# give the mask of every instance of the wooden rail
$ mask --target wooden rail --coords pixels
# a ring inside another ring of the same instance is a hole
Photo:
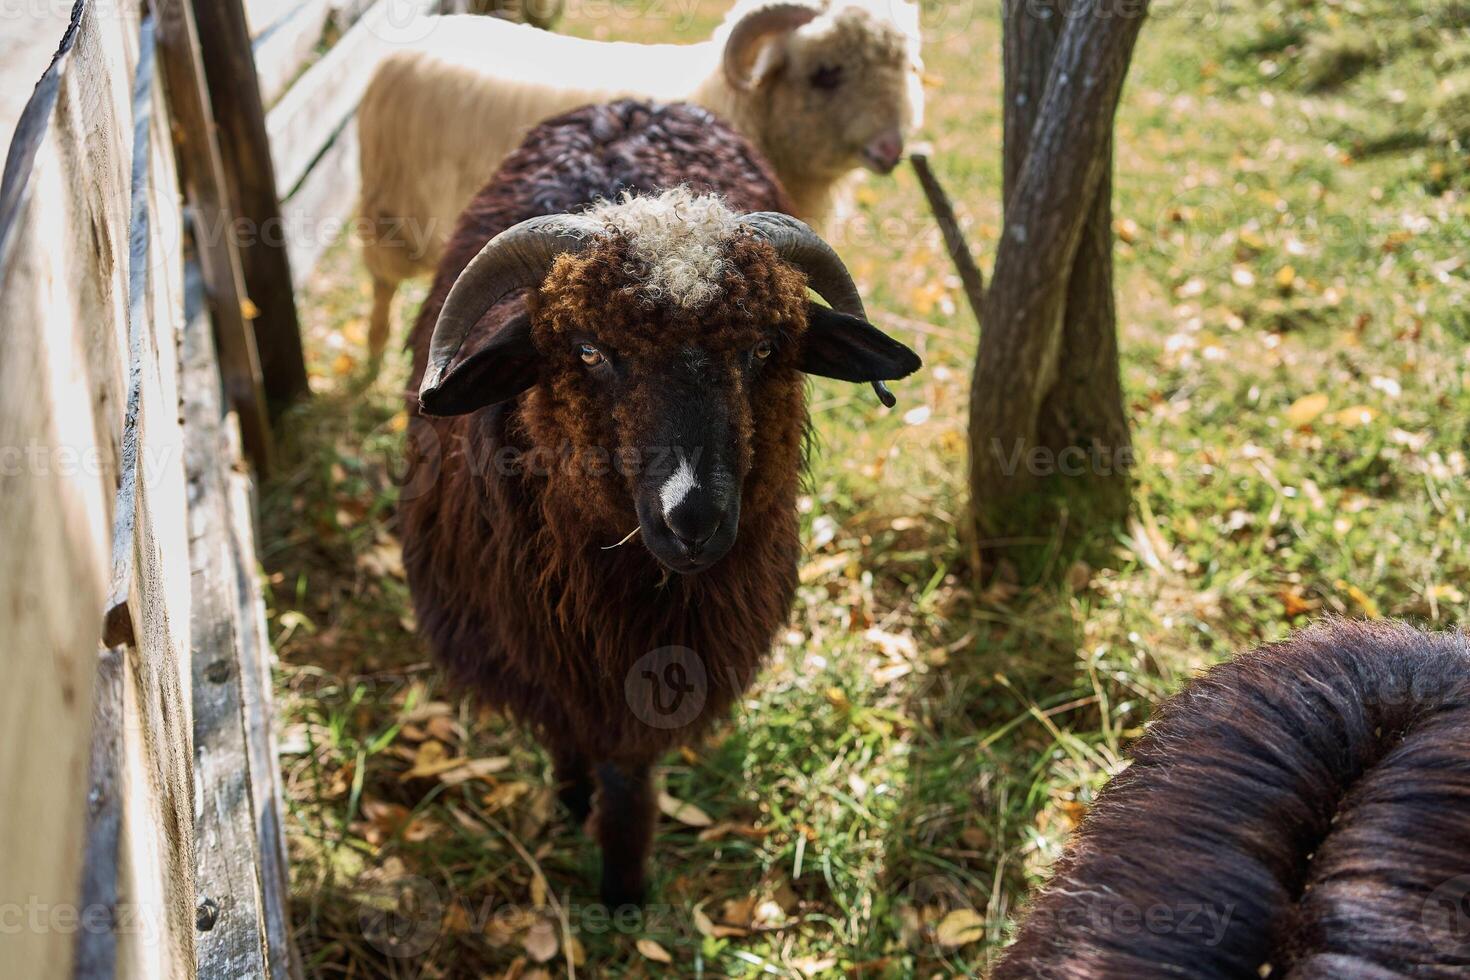
[[[215,353],[248,354],[252,337],[237,240],[207,233],[234,214],[223,179],[187,0],[156,0],[157,24],[137,0],[82,0],[18,125],[0,182],[0,399],[0,536],[8,559],[0,565],[0,736],[0,832],[15,845],[0,848],[0,904],[38,925],[0,931],[0,976],[47,978],[291,977],[300,974],[291,954],[278,779],[269,731],[270,659],[251,537],[250,479],[239,449],[265,430],[258,370]],[[259,962],[241,971],[224,970],[222,949],[257,949]],[[225,860],[235,862],[233,879],[214,873]]]
[[[380,58],[397,44],[411,41],[417,34],[413,19],[437,8],[437,0],[337,0],[328,19],[342,33],[334,45],[304,69],[265,116],[273,163],[281,193],[287,247],[297,284],[306,280],[324,252],[348,226],[359,187],[357,131],[353,115]],[[315,8],[311,0],[306,0],[296,18]],[[266,53],[257,41],[257,66]]]
[[[265,393],[276,411],[307,392],[307,379],[277,186],[245,13],[239,0],[211,0],[193,3],[201,55],[216,123],[225,176],[241,242],[242,271],[249,298]]]
[[[307,388],[293,291],[346,223],[358,184],[354,111],[375,63],[427,0],[79,0],[58,51],[20,119],[0,184],[0,540],[0,672],[0,840],[0,908],[41,926],[0,930],[0,977],[165,980],[201,977],[295,978],[302,972],[291,945],[281,795],[271,728],[271,658],[255,559],[252,478],[273,459],[269,413]]]

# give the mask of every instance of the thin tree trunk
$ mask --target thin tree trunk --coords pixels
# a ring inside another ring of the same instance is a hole
[[[1068,8],[1036,0],[1009,0],[1005,28],[1005,223],[988,297],[970,404],[972,506],[979,547],[991,558],[1008,546],[1047,542],[1056,536],[1061,518],[1091,525],[1125,518],[1129,501],[1126,462],[1131,454],[1118,374],[1115,310],[1112,290],[1111,175],[1112,119],[1144,11],[1101,10],[1098,0],[1079,0]]]
[[[1055,381],[1038,418],[1037,441],[1059,460],[1059,484],[1067,510],[1067,519],[1088,528],[1116,526],[1126,521],[1130,509],[1132,449],[1121,384],[1113,275],[1113,246],[1110,174],[1105,174],[1094,199],[1073,264],[1062,325],[1062,340]]]

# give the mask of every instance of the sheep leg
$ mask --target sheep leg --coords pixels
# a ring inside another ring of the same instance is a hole
[[[594,819],[596,835],[602,854],[601,897],[611,910],[628,905],[641,906],[646,896],[646,864],[652,846],[656,809],[650,767],[645,764],[628,765],[606,762],[597,766],[599,792]]]
[[[371,314],[369,334],[369,353],[372,365],[380,364],[388,339],[390,326],[390,314],[391,304],[397,289],[397,283],[374,275],[373,280],[373,302]]]
[[[590,762],[587,757],[575,750],[561,750],[552,752],[558,798],[571,814],[578,826],[583,826],[591,812],[594,786]]]

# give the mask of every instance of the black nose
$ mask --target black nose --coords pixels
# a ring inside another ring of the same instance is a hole
[[[683,551],[690,557],[698,556],[720,527],[724,516],[723,510],[709,501],[687,500],[665,515],[664,520]]]

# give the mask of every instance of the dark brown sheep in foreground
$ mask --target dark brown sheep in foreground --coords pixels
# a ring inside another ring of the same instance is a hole
[[[454,679],[532,727],[551,752],[567,806],[583,816],[596,792],[593,827],[603,852],[603,899],[613,905],[641,902],[656,811],[649,766],[723,715],[753,678],[794,598],[799,547],[795,502],[807,429],[805,374],[876,383],[914,372],[919,358],[866,322],[854,285],[836,255],[807,228],[782,214],[788,202],[764,163],[740,137],[699,108],[622,102],[577,110],[537,127],[462,216],[411,337],[415,365],[408,480],[401,506],[405,561],[421,630]],[[807,284],[833,306],[810,303]]]
[[[1301,980],[1377,980],[1470,977],[1470,643],[1464,635],[1422,633],[1405,626],[1335,623],[1308,631],[1218,667],[1174,698],[1132,750],[1132,765],[1110,783],[1080,828],[993,975],[994,980],[1152,980],[1156,978],[1291,978]]]

